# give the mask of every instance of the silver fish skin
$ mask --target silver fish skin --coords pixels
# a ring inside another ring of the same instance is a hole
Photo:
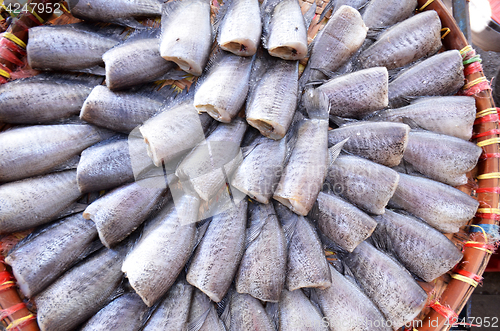
[[[203,238],[197,248],[193,256],[186,278],[188,282],[209,296],[212,301],[219,302],[224,298],[238,269],[239,264],[243,255],[245,246],[245,233],[247,217],[247,204],[246,200],[242,200],[239,204],[213,217]]]
[[[31,68],[38,69],[67,70],[77,70],[95,67],[103,64],[102,55],[114,46],[119,42],[118,38],[110,36],[106,36],[92,31],[81,24],[73,24],[69,25],[45,26],[34,27],[28,30],[29,36],[29,42],[26,49],[28,62]]]
[[[187,284],[185,280],[181,280],[172,286],[164,299],[148,321],[143,330],[146,331],[183,331],[187,329],[188,318],[193,295],[194,289],[191,285]]]
[[[246,240],[247,246],[235,278],[236,290],[239,293],[247,293],[262,301],[278,302],[286,279],[287,248],[285,236],[282,228],[276,216],[274,208],[272,204],[256,204],[249,205],[249,220],[250,226],[247,231],[247,236]]]
[[[0,205],[2,208],[0,211],[0,234],[4,234],[24,230],[47,223],[62,216],[81,195],[76,182],[76,170],[65,171],[8,183],[0,186]]]
[[[200,76],[208,60],[212,41],[212,28],[210,18],[210,2],[202,0],[189,0],[187,1],[177,1],[164,4],[162,10],[161,32],[160,43],[160,54],[165,60],[175,62],[182,70],[187,72],[196,76]]]
[[[260,42],[262,27],[259,2],[258,0],[234,0],[227,4],[229,6],[219,28],[217,40],[220,47],[224,50],[240,56],[251,56],[255,54]]]
[[[167,61],[160,56],[159,47],[159,38],[145,38],[143,39],[136,39],[132,41],[121,44],[111,49],[102,55],[102,59],[105,63],[106,75],[106,85],[111,90],[121,90],[145,83],[154,81],[159,79],[176,66],[173,62]]]
[[[358,245],[369,237],[375,229],[378,224],[371,217],[356,207],[333,194],[321,192],[319,193],[316,205],[311,212],[309,217],[317,221],[318,226],[322,233],[337,244],[342,248],[350,252]]]
[[[472,129],[476,114],[476,109],[474,97],[464,96],[439,96],[435,97],[428,97],[418,98],[409,105],[401,108],[383,110],[366,119],[373,121],[383,121],[402,122],[409,119],[422,128],[431,131],[457,137],[466,140],[470,140],[472,135]]]
[[[80,213],[66,218],[56,223],[27,241],[17,246],[8,255],[4,261],[11,266],[15,277],[22,293],[26,296],[31,298],[38,293],[43,290],[54,281],[84,254],[94,240],[96,239],[97,233],[95,226],[92,222],[84,219]]]
[[[442,47],[441,38],[441,22],[439,16],[433,9],[414,16],[395,25],[380,35],[375,43],[361,53],[358,60],[363,68],[376,67],[384,66],[389,69],[399,68],[411,63],[421,58],[429,56],[435,53]]]
[[[375,28],[388,27],[406,19],[411,16],[417,6],[417,0],[370,0],[364,9],[362,18],[368,28]]]
[[[81,109],[80,115],[80,119],[95,125],[109,129],[117,132],[130,133],[133,129],[142,124],[147,120],[155,115],[163,107],[161,102],[135,93],[125,92],[113,92],[105,86],[99,85],[94,88],[85,101]],[[115,118],[120,118],[119,122]]]
[[[279,331],[308,331],[329,330],[322,315],[318,308],[314,306],[311,302],[300,289],[289,291],[285,289],[282,292],[279,303]]]
[[[374,162],[390,167],[394,167],[400,163],[407,145],[410,128],[408,125],[398,123],[382,122],[375,123],[371,122],[360,122],[358,123],[348,124],[328,132],[328,138],[329,146],[335,145],[347,138],[349,138],[343,146],[343,150],[347,152],[355,155],[364,157]]]
[[[115,139],[114,138],[93,146],[85,150],[81,154],[81,158],[77,168],[77,180],[79,189],[83,193],[94,192],[117,187],[134,180],[134,175],[130,158],[128,140],[122,137]]]
[[[7,83],[0,86],[0,122],[19,124],[29,124],[48,123],[78,114],[85,100],[92,90],[93,86],[73,82],[69,80],[65,82],[56,82],[49,79],[38,79],[30,78]]]
[[[387,321],[379,310],[367,295],[356,285],[341,274],[334,268],[330,265],[332,287],[323,290],[317,289],[314,290],[318,299],[318,303],[331,331],[350,331],[354,330],[361,331],[369,331],[373,330],[382,331],[392,331],[391,327],[387,326]]]
[[[412,130],[409,135],[409,140],[408,145],[404,153],[404,161],[409,163],[419,172],[430,178],[452,186],[457,186],[466,184],[468,180],[466,174],[475,167],[482,152],[482,148],[473,143],[458,138],[426,131],[414,131]]]
[[[139,129],[144,139],[148,146],[148,153],[156,167],[162,166],[162,162],[167,163],[186,153],[205,138],[203,127],[202,116],[198,115],[197,111],[191,99],[173,106],[146,121]]]
[[[143,302],[139,295],[135,293],[126,293],[114,300],[94,315],[81,329],[81,331],[138,331],[144,322],[148,307]]]
[[[284,165],[286,154],[286,140],[277,141],[263,137],[255,143],[255,146],[251,146],[252,150],[243,160],[241,164],[232,176],[231,184],[236,188],[247,195],[251,198],[261,203],[268,204],[273,195],[274,190],[279,181]]]
[[[101,241],[108,248],[115,245],[123,240],[145,221],[147,217],[159,207],[161,201],[165,199],[164,194],[166,189],[163,178],[148,178],[141,181],[131,183],[116,189],[95,201],[86,208],[83,214],[84,218],[92,220],[95,224]],[[164,186],[160,185],[157,181],[161,181]]]
[[[196,91],[194,97],[194,105],[199,113],[206,112],[212,117],[218,121],[229,124],[238,113],[245,102],[249,87],[249,82],[253,59],[252,57],[243,57],[222,51],[215,62],[207,66],[206,73],[200,79],[196,87]]]
[[[326,176],[328,157],[328,121],[323,119],[306,119],[301,123],[297,133],[298,137],[288,163],[285,167],[276,190],[275,190],[273,198],[286,206],[299,215],[306,216],[312,207],[321,189]]]
[[[442,183],[425,178],[400,174],[400,180],[396,190],[388,205],[392,208],[403,209],[422,219],[431,226],[444,233],[453,233],[458,232],[460,227],[466,224],[467,221],[473,218],[480,203],[467,194],[457,189]]]
[[[298,61],[289,61],[278,59],[270,61],[268,70],[258,82],[256,86],[251,88],[247,98],[246,109],[246,119],[249,124],[259,130],[261,134],[269,138],[277,140],[282,139],[285,135],[292,121],[297,104],[298,94]]]
[[[42,175],[52,171],[80,154],[86,148],[110,136],[109,132],[90,125],[68,124],[64,125],[32,126],[14,129],[0,133],[0,153],[2,157],[0,160],[0,182],[8,182],[22,179],[38,175]]]
[[[263,4],[264,12],[264,22],[263,45],[268,51],[271,56],[277,57],[286,60],[299,60],[307,57],[307,28],[298,0],[272,0],[268,2],[273,4],[269,7]]]
[[[224,324],[220,319],[218,315],[214,305],[210,300],[204,293],[200,291],[195,289],[189,313],[189,322],[186,330],[193,331],[226,331],[226,328]]]
[[[362,19],[358,11],[350,6],[340,6],[333,14],[324,27],[317,35],[313,44],[309,61],[306,70],[304,71],[305,79],[309,70],[312,74],[306,79],[310,80],[323,79],[327,77],[317,69],[334,72],[349,60],[358,50],[362,45],[366,37],[368,29]]]
[[[196,228],[195,224],[198,220],[198,210],[200,202],[198,197],[185,195],[174,204],[172,203],[161,211],[144,231],[142,237],[123,262],[122,270],[126,275],[131,285],[149,307],[159,300],[171,287],[189,259],[195,243],[196,233]]]
[[[420,312],[426,304],[427,296],[426,292],[422,289],[407,270],[393,259],[381,252],[365,241],[358,245],[354,251],[350,253],[342,260],[350,269],[363,290],[378,307],[387,320],[387,326],[392,326],[393,329],[397,329],[406,323],[412,321]]]
[[[307,219],[302,216],[298,216],[294,231],[289,243],[288,254],[286,280],[285,284],[289,291],[295,291],[301,288],[319,288],[324,289],[331,286],[329,267],[324,252],[322,244],[314,228]]]
[[[261,302],[257,299],[248,294],[241,294],[234,291],[233,292],[230,299],[230,320],[229,331],[252,331],[256,330],[267,331],[275,331],[274,325],[270,318],[267,314]]]
[[[386,68],[382,67],[376,67],[363,70],[333,78],[317,88],[328,96],[330,103],[330,114],[343,117],[360,119],[371,112],[382,109],[388,106],[388,72]]]
[[[115,23],[121,25],[129,26],[135,28],[143,28],[145,27],[135,20],[136,17],[153,17],[161,15],[161,6],[162,2],[157,0],[120,0],[111,2],[104,0],[89,0],[85,1],[73,0],[69,0],[68,3],[71,14],[76,17],[81,19],[93,21]]]
[[[368,0],[335,0],[334,8],[332,12],[335,13],[340,7],[344,5],[349,6],[359,11],[370,1]]]
[[[74,329],[97,312],[115,291],[124,277],[120,269],[120,267],[128,248],[125,244],[112,250],[104,248],[67,272],[45,290],[35,297],[35,301],[37,308],[37,320],[41,331],[65,331]]]
[[[464,78],[462,58],[458,50],[450,50],[433,56],[423,61],[412,66],[398,75],[394,80],[389,83],[389,102],[391,107],[399,107],[404,106],[405,101],[404,99],[410,97],[443,95],[442,96],[455,94],[464,84]]]
[[[438,231],[421,221],[411,216],[397,213],[387,210],[385,214],[374,218],[378,223],[375,233],[377,236],[387,247],[408,270],[427,282],[431,282],[451,269],[462,259],[463,255],[459,249],[446,237]]]
[[[369,213],[379,215],[384,213],[385,207],[398,187],[399,178],[399,174],[395,171],[389,168],[359,157],[346,155],[340,155],[328,169],[327,181],[332,185],[333,191],[361,209]]]
[[[247,127],[246,122],[238,117],[228,124],[219,124],[217,128],[208,136],[206,140],[197,145],[182,161],[177,168],[175,174],[182,181],[189,181],[195,191],[204,201],[208,201],[225,185],[228,178],[238,165],[241,160],[240,144]]]

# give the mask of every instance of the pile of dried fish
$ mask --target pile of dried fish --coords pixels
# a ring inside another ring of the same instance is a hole
[[[326,9],[334,8],[330,18],[308,48],[307,33],[317,5],[303,15],[298,0],[227,0],[213,20],[208,0],[186,0],[163,3],[157,0],[115,1],[68,1],[73,15],[84,20],[115,23],[104,26],[86,22],[62,26],[43,26],[30,29],[27,56],[31,66],[46,73],[0,86],[0,122],[22,125],[0,133],[0,235],[38,227],[6,256],[23,294],[36,302],[38,322],[42,330],[251,330],[393,330],[413,320],[425,306],[429,296],[416,281],[430,282],[449,270],[463,258],[460,250],[442,234],[455,232],[475,215],[479,202],[454,187],[467,183],[466,173],[474,168],[482,150],[469,141],[476,110],[473,97],[453,96],[464,83],[462,58],[457,50],[439,52],[441,22],[435,10],[414,15],[417,0],[333,0]],[[182,78],[196,76],[192,88],[180,94],[157,81]],[[161,29],[145,28],[136,18],[161,16]],[[336,261],[327,261],[324,250],[335,251]],[[309,59],[299,79],[299,60]]]

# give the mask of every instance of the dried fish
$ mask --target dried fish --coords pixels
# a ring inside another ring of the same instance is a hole
[[[364,9],[362,18],[368,28],[378,28],[390,26],[406,19],[413,13],[417,5],[417,0],[370,0]]]
[[[0,223],[0,234],[14,232],[29,229],[42,224],[47,223],[53,220],[81,210],[76,209],[72,205],[81,195],[76,182],[76,170],[65,171],[8,183],[0,186]]]
[[[252,331],[256,330],[267,331],[275,331],[275,328],[271,320],[260,301],[248,294],[241,294],[233,291],[230,298],[230,320],[229,331]]]
[[[162,10],[160,46],[160,54],[165,60],[174,62],[183,70],[196,76],[200,76],[206,63],[207,63],[212,42],[212,28],[210,20],[210,2],[205,0],[186,0],[182,1],[175,1],[164,4]]]
[[[389,202],[389,206],[393,208],[406,210],[416,216],[421,218],[431,226],[444,233],[454,233],[469,220],[474,217],[479,205],[479,202],[467,194],[457,189],[442,183],[425,178],[401,174],[397,189]]]
[[[186,330],[195,331],[226,331],[225,325],[223,323],[220,319],[218,315],[214,305],[206,295],[202,292],[198,290],[194,290],[193,300],[191,304],[189,315],[189,322]]]
[[[242,200],[239,204],[213,217],[204,236],[194,254],[186,278],[188,282],[199,289],[207,295],[215,302],[220,302],[226,294],[230,286],[236,272],[244,251],[246,222],[247,220],[247,204],[246,200]]]
[[[328,330],[322,315],[318,308],[312,304],[310,300],[305,296],[301,289],[291,291],[283,290],[279,303],[279,331],[309,331]]]
[[[322,233],[342,248],[350,252],[354,250],[354,248],[371,235],[377,225],[377,223],[369,216],[356,207],[333,194],[320,192],[315,206],[311,212],[310,217],[317,221],[318,226]]]
[[[463,255],[457,247],[446,237],[438,231],[421,221],[411,216],[397,213],[387,210],[385,214],[374,218],[378,223],[375,233],[377,244],[396,256],[401,263],[410,271],[418,276],[428,283],[450,270],[462,259]]]
[[[33,234],[16,246],[5,259],[5,262],[11,266],[20,289],[25,296],[31,297],[43,290],[60,276],[73,264],[87,254],[97,236],[97,232],[94,224],[90,221],[84,219],[80,213],[63,219],[41,231]]]
[[[0,182],[5,182],[18,180],[29,177],[45,174],[54,170],[64,168],[64,164],[70,162],[82,152],[86,148],[100,141],[109,137],[111,133],[90,125],[69,124],[65,125],[33,126],[19,128],[0,133],[0,154],[2,157],[0,160]]]
[[[410,129],[409,125],[385,122],[374,123],[366,122],[357,122],[359,123],[347,124],[328,132],[328,141],[330,146],[338,143],[349,137],[343,146],[343,150],[347,152],[355,155],[364,157],[374,162],[390,167],[394,167],[400,163],[408,142],[408,136]]]

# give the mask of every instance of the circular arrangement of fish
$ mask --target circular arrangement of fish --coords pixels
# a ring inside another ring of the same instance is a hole
[[[21,292],[35,301],[40,330],[234,330],[392,330],[412,321],[424,307],[429,296],[416,281],[430,282],[448,271],[462,259],[462,252],[442,234],[455,232],[475,215],[479,202],[454,187],[467,183],[466,173],[474,168],[482,150],[469,141],[476,112],[474,98],[454,95],[464,83],[462,58],[458,51],[441,51],[440,19],[434,10],[415,14],[416,0],[335,0],[325,8],[333,13],[308,46],[307,30],[317,25],[316,4],[303,14],[298,0],[227,0],[214,16],[207,0],[186,0],[164,3],[156,0],[120,1],[68,1],[73,15],[90,22],[30,28],[27,55],[30,66],[45,73],[0,86],[0,122],[19,125],[0,134],[0,235],[38,227],[9,253],[5,260],[12,268]],[[181,93],[157,82],[187,78],[195,83]],[[135,18],[161,15],[161,28],[145,28]],[[92,203],[83,204],[82,194]]]

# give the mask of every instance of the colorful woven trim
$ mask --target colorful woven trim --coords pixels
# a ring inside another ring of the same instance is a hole
[[[2,320],[16,312],[26,307],[27,306],[23,303],[19,303],[19,304],[14,305],[6,309],[0,310],[0,320]]]
[[[429,305],[431,308],[444,317],[445,317],[448,322],[448,324],[455,324],[458,320],[458,315],[455,311],[448,307],[443,305],[437,301],[435,301]]]
[[[482,133],[474,134],[472,137],[472,139],[476,139],[482,137],[493,135],[499,135],[500,133],[500,129],[493,129]]]
[[[19,46],[23,48],[26,48],[26,43],[13,34],[9,32],[5,32],[0,35],[1,36],[13,42]]]
[[[15,320],[8,325],[5,330],[11,330],[15,328],[20,328],[25,325],[35,320],[36,318],[37,317],[31,314],[30,314],[28,315],[23,317],[16,320]]]
[[[432,3],[435,1],[433,0],[428,0],[422,7],[418,9],[418,11],[422,11]]]

